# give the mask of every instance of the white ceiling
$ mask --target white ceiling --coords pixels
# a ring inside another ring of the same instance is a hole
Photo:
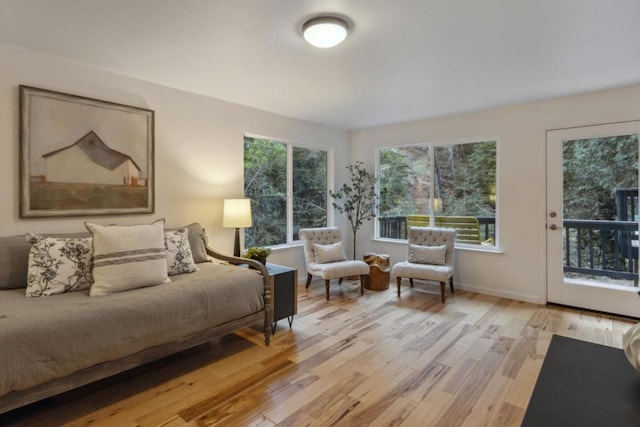
[[[348,129],[380,125],[630,85],[640,83],[640,0],[200,0],[0,0],[0,42],[59,56],[156,83],[302,119]],[[353,30],[344,43],[332,49],[314,49],[301,38],[300,29],[306,18],[328,12],[348,17]]]

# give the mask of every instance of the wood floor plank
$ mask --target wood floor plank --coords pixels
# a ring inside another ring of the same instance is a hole
[[[433,425],[436,419],[440,418],[445,410],[453,399],[454,396],[445,392],[434,388],[418,403],[414,409],[401,424],[402,427],[429,426]]]
[[[246,427],[274,427],[275,423],[265,417],[262,416],[257,418],[253,419],[248,422],[247,421]]]
[[[188,418],[188,421],[192,421],[199,426],[214,426],[235,423],[241,421],[237,418],[245,418],[247,415],[247,411],[251,411],[254,408],[261,402],[266,400],[270,397],[271,391],[264,386],[256,386],[232,397],[216,405],[211,409],[201,414],[194,418]],[[185,419],[181,414],[180,419]]]
[[[489,351],[479,362],[476,368],[470,374],[462,386],[456,394],[448,409],[435,425],[439,427],[457,426],[461,425],[470,413],[476,401],[486,387],[490,380],[497,370],[505,356],[500,352],[501,348],[496,351]]]
[[[317,418],[313,421],[312,426],[316,427],[329,426],[339,426],[343,419],[349,415],[361,402],[347,395],[336,401],[333,405],[324,408],[324,412]]]
[[[303,409],[307,414],[316,419],[321,418],[324,413],[326,408],[332,407],[345,399],[349,392],[360,385],[368,378],[359,372],[354,372],[350,375],[346,375],[342,381],[329,389],[321,395],[314,397]]]
[[[478,398],[470,413],[465,419],[462,424],[463,427],[477,427],[490,426],[493,421],[497,416],[499,410],[502,405],[507,394],[513,384],[514,380],[503,375],[499,372],[503,369],[499,368],[497,372],[492,377],[487,385]]]
[[[291,328],[279,326],[270,347],[264,347],[259,327],[247,328],[209,345],[197,348],[115,377],[0,416],[0,426],[25,427],[49,425],[80,426],[182,427],[187,426],[241,426],[271,427],[276,425],[315,426],[397,425],[408,426],[515,426],[520,425],[552,336],[558,334],[617,347],[622,346],[622,336],[635,321],[619,317],[554,306],[543,306],[462,291],[449,296],[443,306],[436,287],[420,284],[411,290],[405,283],[401,297],[397,297],[394,286],[384,291],[367,291],[360,297],[357,281],[347,281],[340,286],[331,284],[331,300],[326,302],[323,283],[315,282],[307,291],[302,284],[299,289],[298,313]]]
[[[524,409],[516,407],[505,402],[501,406],[496,417],[492,423],[490,427],[519,427],[521,424],[525,413]]]
[[[451,367],[435,362],[430,365],[411,378],[411,380],[402,385],[402,396],[417,403],[421,402],[441,380],[449,371]]]
[[[177,415],[175,415],[175,416],[165,422],[158,427],[186,427],[190,425]]]
[[[523,364],[521,369],[514,381],[514,383],[510,390],[505,402],[522,409],[526,409],[539,373],[542,366],[542,359],[538,358],[527,358]]]
[[[419,373],[410,368],[405,368],[391,377],[387,377],[384,383],[378,384],[375,388],[367,390],[363,395],[361,389],[350,393],[350,396],[360,401],[359,405],[341,421],[341,425],[356,426],[370,426],[387,408],[393,404],[396,399],[400,398],[405,388],[405,384],[412,381]]]
[[[187,421],[191,420],[218,407],[222,401],[228,400],[242,393],[245,393],[257,384],[270,376],[276,375],[279,370],[293,366],[293,362],[287,359],[282,359],[278,360],[274,360],[269,365],[265,366],[253,373],[235,381],[227,387],[219,389],[216,393],[213,393],[205,399],[203,399],[179,412],[180,416]]]
[[[374,427],[381,426],[388,426],[392,427],[401,425],[402,423],[409,415],[415,409],[416,403],[401,396],[395,400],[376,418],[371,422],[370,426]]]
[[[447,375],[442,378],[441,385],[437,388],[454,395],[459,389],[471,372],[475,369],[479,362],[479,360],[469,357],[465,357],[453,368],[449,371]]]

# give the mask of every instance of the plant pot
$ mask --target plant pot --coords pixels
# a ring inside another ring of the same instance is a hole
[[[256,256],[249,258],[260,262],[266,265],[266,263],[267,257],[254,257]]]

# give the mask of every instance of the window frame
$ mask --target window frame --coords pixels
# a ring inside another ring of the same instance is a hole
[[[434,177],[435,165],[435,148],[444,146],[468,144],[480,143],[490,141],[494,141],[496,146],[495,189],[495,223],[494,228],[495,240],[493,246],[477,245],[465,243],[455,242],[455,248],[474,251],[502,253],[499,245],[500,241],[499,224],[499,210],[500,202],[499,175],[500,139],[496,136],[483,136],[481,137],[470,137],[454,139],[419,142],[405,144],[389,145],[377,147],[375,151],[375,168],[376,176],[380,177],[380,154],[381,150],[406,147],[425,146],[429,147],[430,174]],[[380,237],[380,221],[376,220],[374,226],[374,240],[390,242],[407,242],[407,239]],[[434,208],[435,189],[434,185],[430,185],[429,194],[429,209],[430,223],[433,227],[435,215]],[[380,197],[380,179],[378,179],[376,185],[376,192]],[[381,217],[378,210],[377,218]]]
[[[333,226],[333,207],[330,198],[329,192],[334,186],[334,149],[320,146],[315,144],[309,144],[296,142],[284,139],[249,133],[243,133],[243,198],[244,196],[244,144],[246,138],[267,140],[286,145],[286,199],[286,242],[281,244],[265,246],[273,249],[284,248],[292,246],[300,246],[301,240],[293,240],[293,148],[300,148],[325,152],[327,157],[327,175],[326,179],[327,183],[326,191],[327,209],[327,222],[326,226]]]

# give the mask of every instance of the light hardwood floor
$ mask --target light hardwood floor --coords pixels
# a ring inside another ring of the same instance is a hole
[[[1,416],[0,425],[17,426],[87,425],[98,426],[174,426],[197,425],[297,426],[318,425],[370,426],[378,425],[411,426],[515,426],[520,425],[553,333],[621,348],[621,336],[633,322],[626,319],[563,308],[541,306],[461,291],[452,296],[447,292],[446,305],[441,305],[437,287],[417,283],[412,291],[405,285],[399,300],[393,285],[387,291],[366,291],[362,298],[356,283],[331,284],[331,301],[325,301],[324,284],[314,281],[309,290],[299,287],[299,312],[291,329],[282,320],[270,347],[264,347],[261,333],[249,327],[216,343],[191,350],[122,375]]]

